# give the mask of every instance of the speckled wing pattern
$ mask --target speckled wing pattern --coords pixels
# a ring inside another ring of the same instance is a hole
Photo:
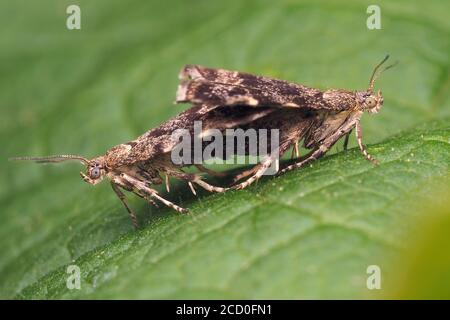
[[[256,109],[244,107],[234,109],[218,106],[214,107],[204,104],[195,104],[190,108],[165,122],[158,127],[148,131],[134,140],[116,146],[110,149],[106,154],[107,162],[116,167],[131,165],[141,162],[146,162],[169,153],[180,142],[172,133],[178,129],[186,129],[193,136],[194,121],[202,121],[202,133],[209,129],[214,129],[223,130],[245,125],[271,113],[275,109],[269,108],[262,108]]]
[[[193,103],[192,107],[154,129],[148,131],[133,141],[118,145],[110,149],[107,153],[108,162],[115,166],[131,165],[141,162],[146,162],[171,152],[180,141],[171,134],[177,129],[187,129],[192,135],[194,121],[203,121],[203,131],[213,128],[221,130],[246,126],[256,120],[264,118],[276,110],[282,108],[294,109],[313,112],[312,116],[318,121],[315,112],[321,110],[334,112],[351,111],[357,104],[354,93],[350,91],[333,89],[324,91],[281,80],[234,71],[208,68],[196,65],[186,65],[179,74],[181,82],[178,88],[176,103],[186,102]]]
[[[196,65],[186,65],[180,73],[179,77],[181,82],[178,88],[176,102],[204,103],[213,106],[219,105],[226,106],[236,105],[282,107],[317,109],[340,111],[353,109],[357,104],[354,93],[350,91],[333,89],[324,91],[281,80],[234,71],[208,68]]]

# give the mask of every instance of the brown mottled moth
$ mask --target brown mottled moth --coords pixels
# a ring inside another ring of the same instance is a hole
[[[293,146],[293,151],[298,157],[298,143],[303,140],[303,147],[313,150],[293,164],[282,169],[279,174],[303,166],[307,163],[324,155],[341,137],[345,136],[344,149],[346,149],[350,133],[355,127],[357,141],[360,149],[365,158],[374,163],[378,163],[368,152],[362,141],[362,131],[360,121],[363,112],[378,113],[383,103],[382,91],[374,92],[375,81],[382,72],[390,68],[395,64],[380,69],[389,56],[386,56],[375,68],[370,79],[368,89],[360,91],[353,91],[338,89],[331,89],[324,91],[299,84],[245,73],[220,69],[214,69],[193,65],[186,65],[180,74],[181,83],[177,93],[177,102],[190,102],[196,104],[205,104],[211,106],[228,106],[232,108],[245,106],[252,109],[271,109],[272,111],[245,125],[252,128],[278,128],[280,132],[278,149],[274,150],[253,168],[240,174],[235,178],[236,182],[248,177],[245,181],[232,186],[236,189],[242,189],[261,177],[271,165],[273,161],[284,154],[289,147]]]
[[[218,107],[197,104],[154,129],[150,130],[133,141],[117,145],[108,150],[105,155],[90,159],[76,155],[59,155],[43,157],[23,157],[11,158],[11,160],[30,160],[39,163],[57,163],[69,160],[77,160],[86,166],[86,173],[80,172],[82,179],[88,183],[94,185],[100,182],[105,176],[109,179],[113,190],[122,202],[129,214],[135,227],[137,227],[137,218],[127,203],[125,196],[121,189],[132,192],[156,206],[155,199],[179,212],[186,212],[187,210],[176,205],[160,196],[158,192],[149,186],[155,184],[162,184],[164,177],[167,191],[169,191],[168,177],[172,177],[186,181],[195,195],[194,183],[211,192],[221,192],[226,189],[213,186],[203,181],[200,175],[182,172],[182,167],[193,164],[193,159],[184,164],[176,165],[171,160],[171,152],[180,141],[172,133],[177,129],[186,129],[192,133],[195,120],[204,123],[202,130],[205,131],[214,128],[221,130],[243,125],[267,114],[264,109],[254,110],[246,108],[240,112],[229,112]],[[200,171],[215,175],[220,174],[203,167],[200,163],[195,165]]]

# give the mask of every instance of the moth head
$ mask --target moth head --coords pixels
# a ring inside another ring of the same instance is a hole
[[[88,161],[88,163],[86,163],[86,174],[80,171],[80,175],[85,182],[89,183],[94,185],[102,181],[107,171],[106,170],[106,165],[103,157],[98,157]]]
[[[361,97],[363,110],[372,113],[377,113],[380,109],[383,104],[383,98],[380,90],[375,94],[374,90],[374,86],[376,81],[381,74],[382,73],[398,64],[398,60],[394,63],[383,68],[381,68],[385,62],[389,59],[389,55],[386,55],[384,59],[375,67],[370,79],[369,84],[367,91],[363,92]]]
[[[33,161],[37,163],[45,164],[50,163],[58,163],[73,160],[79,161],[86,166],[86,173],[80,172],[82,179],[87,182],[94,185],[101,181],[106,173],[106,165],[103,157],[100,157],[89,160],[84,157],[76,155],[51,155],[53,156],[39,157],[22,157],[10,158],[10,160],[17,161]]]
[[[378,113],[380,110],[384,102],[381,90],[378,90],[377,94],[372,93],[374,92],[369,91],[363,92],[360,99],[362,103],[362,109],[370,113]]]

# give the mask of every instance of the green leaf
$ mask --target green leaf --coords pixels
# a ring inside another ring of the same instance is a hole
[[[450,204],[450,190],[448,185],[437,194],[445,201],[425,203],[419,213],[419,220],[415,228],[411,230],[412,240],[408,250],[398,257],[397,268],[393,274],[392,279],[386,291],[387,298],[394,299],[402,298],[411,299],[450,299],[450,258],[448,254],[448,249],[450,246],[450,235],[448,231],[450,226],[450,216],[449,212]]]
[[[106,238],[112,223],[103,213],[88,223],[71,222],[73,229],[55,230],[6,269],[23,264],[41,265],[36,259],[46,259],[45,264],[51,264],[57,252],[69,254],[74,261],[68,263],[78,265],[82,272],[82,289],[70,291],[66,286],[66,266],[58,267],[22,290],[18,297],[27,298],[69,298],[78,297],[101,298],[328,298],[344,298],[361,297],[368,293],[366,286],[366,267],[375,263],[388,272],[389,258],[404,247],[404,225],[415,215],[410,206],[420,198],[430,197],[428,192],[422,188],[429,181],[449,173],[450,143],[450,126],[446,124],[411,132],[370,147],[382,164],[376,167],[366,161],[356,149],[320,160],[310,167],[276,178],[268,179],[246,190],[211,196],[188,202],[192,214],[187,216],[163,210],[165,215],[154,219],[142,230],[128,233],[77,257],[77,251],[88,242]],[[109,206],[109,213],[121,210],[117,204]]]
[[[368,2],[300,1],[157,1],[81,0],[82,30],[66,30],[66,8],[72,1],[47,0],[34,3],[9,2],[0,4],[0,75],[0,140],[3,158],[14,156],[76,153],[91,157],[99,155],[112,146],[130,140],[188,107],[184,105],[172,106],[182,64],[193,63],[263,74],[321,88],[364,89],[374,66],[388,53],[401,64],[382,75],[375,87],[382,89],[385,103],[379,115],[363,117],[364,141],[382,164],[373,168],[355,148],[346,153],[333,151],[309,167],[274,178],[267,178],[246,190],[193,197],[185,185],[179,185],[166,197],[192,210],[188,217],[168,210],[151,208],[138,198],[131,201],[144,228],[135,232],[125,211],[106,183],[93,188],[77,178],[78,164],[51,166],[1,162],[0,202],[2,221],[0,228],[0,298],[355,298],[391,296],[387,289],[369,291],[366,286],[367,265],[380,265],[385,281],[393,281],[398,262],[413,237],[417,218],[428,213],[417,209],[421,201],[437,201],[434,190],[448,183],[450,126],[449,65],[450,34],[449,3],[439,0],[427,1],[426,8],[418,1],[378,1],[382,11],[382,30],[366,29]],[[73,263],[81,269],[81,290],[68,290],[66,268]]]

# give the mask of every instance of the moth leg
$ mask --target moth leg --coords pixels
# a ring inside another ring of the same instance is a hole
[[[345,134],[351,131],[355,124],[358,123],[358,119],[350,119],[346,124],[341,127],[338,131],[326,139],[326,140],[307,155],[299,160],[298,162],[288,166],[281,170],[278,174],[279,175],[291,170],[302,167],[308,163],[321,157]]]
[[[227,188],[217,187],[209,184],[197,177],[193,182],[200,186],[206,190],[210,192],[224,192],[228,189]]]
[[[146,199],[146,200],[156,207],[157,208],[159,209],[159,205],[154,201],[151,199]],[[142,199],[143,197],[145,200],[145,196],[144,198],[142,195]]]
[[[273,154],[268,157],[262,162],[257,166],[259,166],[257,170],[254,174],[254,175],[249,178],[243,182],[232,187],[233,189],[240,190],[245,188],[261,177],[267,169],[271,166],[275,159],[275,154]]]
[[[115,193],[125,207],[132,221],[133,225],[136,228],[134,229],[138,229],[138,223],[137,218],[135,214],[129,206],[126,199],[125,195],[120,189],[118,186],[118,185],[111,181],[111,186]]]
[[[156,202],[151,199],[145,199],[145,195],[139,193],[134,190],[133,191],[133,186],[128,183],[127,183],[122,179],[118,177],[114,177],[112,181],[113,183],[127,191],[132,192],[136,195],[146,200],[156,207],[157,208],[159,208],[159,206]]]
[[[346,135],[345,138],[343,146],[343,150],[346,151],[347,151],[348,144],[350,135],[352,131],[351,129]]]
[[[232,179],[232,182],[233,184],[253,174],[258,171],[258,170],[261,166],[261,164],[257,164],[259,165],[256,165],[252,168],[244,171],[237,175]]]
[[[200,164],[196,164],[195,167],[200,171],[209,174],[213,176],[219,177],[223,177],[227,175],[225,173],[217,172],[213,170],[207,168]]]
[[[226,188],[218,187],[209,184],[202,180],[200,176],[199,175],[180,172],[178,171],[172,171],[168,174],[178,179],[183,180],[189,183],[189,182],[194,183],[200,186],[206,190],[210,192],[222,192],[226,191]]]
[[[126,174],[122,173],[120,177],[133,187],[133,192],[143,197],[150,202],[154,202],[149,198],[154,198],[158,200],[167,206],[181,213],[186,213],[188,210],[180,207],[169,201],[161,197],[156,190],[149,188],[145,183]]]
[[[297,140],[293,145],[292,153],[291,155],[291,159],[298,158],[299,156],[299,144]]]
[[[299,168],[314,160],[316,160],[326,153],[330,148],[332,146],[328,146],[324,144],[318,148],[307,155],[305,159],[301,161],[288,166],[281,170],[278,174],[279,175],[280,175],[286,172],[294,169]]]
[[[372,156],[368,153],[366,146],[362,143],[362,130],[361,125],[359,120],[357,120],[356,123],[356,136],[357,140],[360,150],[366,159],[374,164],[379,164],[378,160],[377,160]]]
[[[259,164],[255,166],[251,169],[245,171],[234,177],[232,182],[235,183],[240,180],[250,175],[254,174],[255,175],[244,182],[239,185],[233,186],[233,188],[238,189],[242,189],[246,187],[253,182],[261,177],[264,173],[272,164],[274,160],[275,154],[272,154],[268,159],[266,163],[264,162]],[[293,148],[291,158],[300,156],[299,149],[299,143],[297,139],[293,144]],[[284,150],[279,154],[280,158],[284,153]],[[285,150],[284,148],[281,149]]]
[[[170,186],[169,177],[166,173],[165,177],[165,181],[166,191],[169,192],[170,192]]]
[[[149,198],[146,198],[146,196],[135,192],[132,192],[141,198],[147,201],[154,206],[159,209],[159,205],[153,200]]]
[[[147,189],[152,190],[153,193],[150,196],[155,198],[167,206],[175,210],[180,213],[188,213],[188,210],[184,208],[180,207],[169,201],[161,197],[155,190],[149,188]],[[145,197],[146,200],[152,202],[153,202],[152,200],[147,197]]]
[[[188,185],[191,190],[191,191],[194,195],[198,195],[196,193],[196,191],[191,181],[188,181]]]
[[[126,201],[125,195],[123,193],[119,188],[120,187],[127,191],[132,192],[141,198],[145,199],[157,208],[159,208],[159,206],[156,202],[151,199],[146,199],[145,196],[139,193],[134,191],[132,186],[126,183],[121,179],[115,176],[111,182],[113,189],[119,197],[119,198],[122,202],[130,214],[130,216],[134,215],[134,219],[132,216],[132,220],[136,219],[137,221],[135,214],[134,214]],[[116,192],[118,190],[119,194]]]

